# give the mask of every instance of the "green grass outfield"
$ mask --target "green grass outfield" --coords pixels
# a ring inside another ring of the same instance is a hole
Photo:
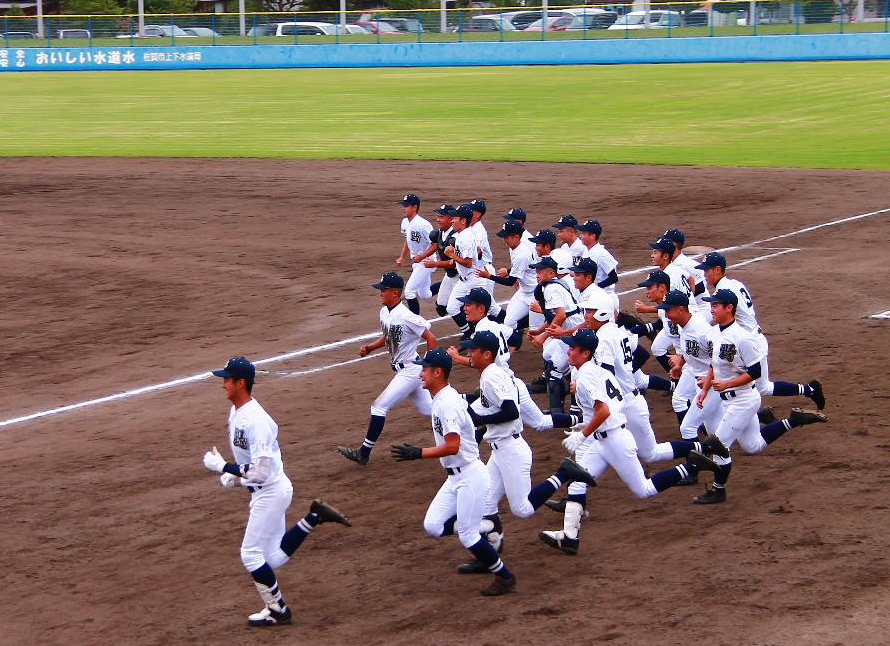
[[[0,74],[0,156],[158,156],[513,160],[890,169],[890,61],[845,62],[462,68],[167,71],[161,72],[41,72]]]

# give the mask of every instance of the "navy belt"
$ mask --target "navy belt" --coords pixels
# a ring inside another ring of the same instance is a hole
[[[469,278],[469,276],[467,277],[465,277],[458,275],[458,279],[462,282],[466,282]]]
[[[411,365],[417,360],[419,360],[419,354],[414,360],[405,362],[395,363],[391,363],[392,370],[395,372]]]
[[[462,468],[460,467],[456,467],[452,468],[446,468],[445,470],[448,475],[453,475],[461,473]]]
[[[636,389],[636,388],[632,390],[631,393],[634,396],[638,396],[640,393],[639,389]]]
[[[595,439],[602,440],[607,438],[608,436],[608,431],[597,431],[592,434]],[[627,425],[623,424],[622,423],[621,428],[625,428],[626,426]]]
[[[732,390],[730,391],[726,391],[719,393],[721,399],[725,401],[735,397],[739,396],[740,392],[739,390]],[[742,393],[747,389],[740,389]],[[750,388],[754,388],[753,384]]]
[[[262,486],[247,486],[246,488],[251,494],[263,488]]]
[[[492,449],[497,450],[498,450],[498,445],[494,442],[489,442],[490,445]],[[518,439],[520,437],[520,433],[514,433],[510,436],[514,439]]]

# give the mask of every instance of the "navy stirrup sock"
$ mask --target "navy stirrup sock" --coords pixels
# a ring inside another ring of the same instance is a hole
[[[781,381],[774,381],[772,396],[798,396],[800,395],[809,396],[813,390],[807,385]]]
[[[283,535],[280,544],[281,549],[289,556],[292,556],[294,552],[298,549],[304,540],[320,521],[318,514],[310,513],[299,521]]]
[[[415,314],[419,315],[420,311],[420,307],[419,300],[416,298],[412,299],[407,299],[406,303],[410,311]]]
[[[385,416],[371,415],[368,428],[365,439],[360,448],[360,453],[367,458],[370,454],[384,427],[386,418]]]
[[[785,419],[770,423],[761,428],[761,435],[767,444],[771,444],[793,427],[791,424],[790,420]]]
[[[671,383],[668,379],[655,375],[649,375],[649,381],[647,389],[666,392],[671,392]]]
[[[485,537],[481,537],[479,541],[467,549],[493,573],[502,578],[508,579],[513,576],[503,563],[494,548]]]

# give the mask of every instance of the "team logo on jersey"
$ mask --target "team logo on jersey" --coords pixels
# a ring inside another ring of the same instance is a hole
[[[482,406],[486,408],[490,407],[490,403],[489,402],[486,398],[484,394],[480,394],[480,401]]]
[[[734,359],[737,352],[735,344],[721,344],[719,351],[719,358],[731,363]]]
[[[248,448],[248,443],[244,433],[244,430],[236,427],[233,439],[233,445],[238,448],[245,450],[249,449]]]
[[[443,437],[443,426],[441,421],[438,417],[434,416],[433,419],[433,431]]]
[[[713,356],[713,342],[709,340],[706,345],[707,355],[709,357]]]
[[[699,357],[700,346],[697,340],[691,339],[686,339],[686,353],[691,356]]]
[[[386,335],[392,343],[397,344],[402,340],[402,325],[391,325],[385,333]]]
[[[422,237],[421,236],[420,232],[416,231],[411,231],[411,241],[414,242],[421,242]]]
[[[679,328],[677,324],[672,322],[668,322],[668,330],[670,334],[674,336],[678,336],[679,334]]]

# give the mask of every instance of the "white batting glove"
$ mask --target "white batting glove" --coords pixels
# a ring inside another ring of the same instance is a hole
[[[210,470],[221,473],[226,463],[225,459],[220,454],[215,446],[214,446],[211,451],[207,451],[204,456],[203,461],[204,466]]]
[[[223,473],[220,477],[220,482],[221,486],[226,487],[232,487],[240,485],[240,478],[233,475],[229,473]]]
[[[574,430],[566,436],[562,442],[562,444],[567,451],[573,454],[584,440],[585,438],[582,432]]]
[[[568,435],[572,432],[581,432],[587,425],[587,421],[582,421],[577,424],[571,427],[571,431],[565,431],[565,434]]]

